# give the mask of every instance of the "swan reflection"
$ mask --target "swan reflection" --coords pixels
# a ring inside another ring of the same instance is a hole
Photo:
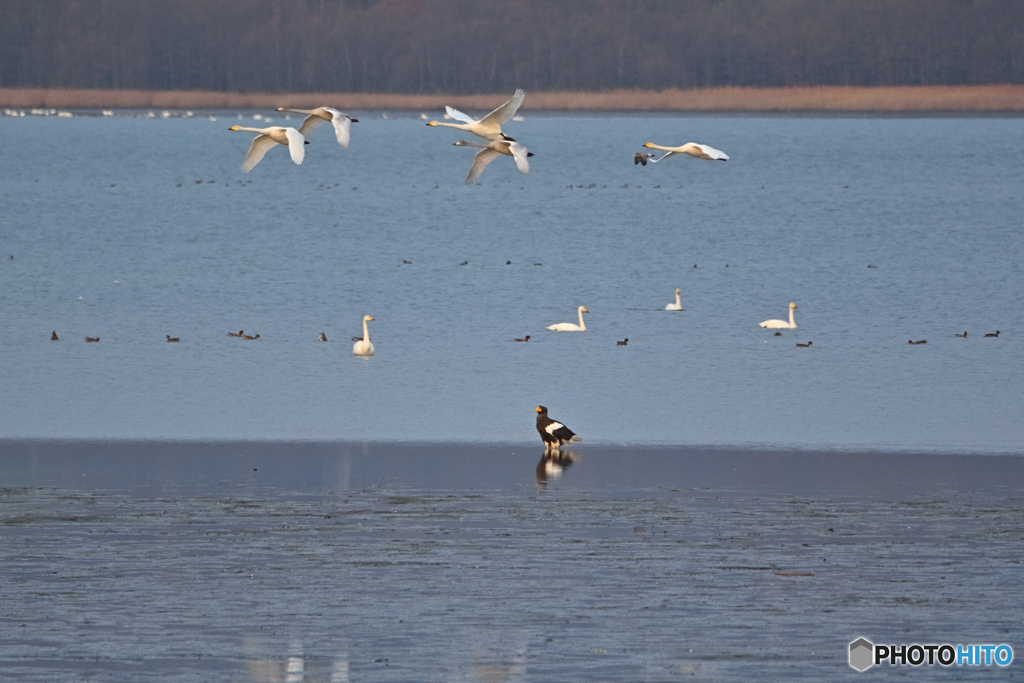
[[[477,646],[472,649],[469,679],[483,683],[506,683],[522,679],[526,671],[526,642],[520,642],[513,652],[507,652],[504,648]]]
[[[303,654],[293,654],[284,659],[267,657],[263,658],[251,658],[245,661],[250,683],[317,683],[329,681],[331,683],[349,683],[349,663],[347,657],[336,658],[332,662],[314,659],[307,662]]]

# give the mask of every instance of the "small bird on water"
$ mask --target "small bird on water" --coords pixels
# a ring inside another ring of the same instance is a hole
[[[537,429],[545,445],[545,453],[558,451],[561,444],[571,442],[580,442],[581,438],[563,424],[548,417],[546,407],[540,405],[535,409],[538,414],[537,421]]]
[[[624,340],[620,341],[618,341],[615,343],[619,346],[627,346],[628,342],[628,338],[624,338]]]
[[[85,338],[86,342],[99,342],[101,338],[97,337],[95,338],[87,337]]]
[[[51,341],[55,341],[59,340],[59,339],[55,331],[53,331],[51,336],[50,339]]]
[[[966,331],[962,334],[956,334],[955,336],[959,338],[967,338],[968,334],[968,332]]]
[[[530,335],[527,335],[523,338],[515,338],[514,341],[517,342],[529,342],[530,338],[531,338]]]
[[[810,341],[805,344],[797,343],[796,346],[806,348],[811,346],[812,342]]]
[[[925,340],[916,341],[908,340],[908,344],[912,345],[916,345],[927,344],[927,341]]]
[[[319,333],[318,341],[323,342],[327,342],[328,340],[326,336],[323,332]]]
[[[240,338],[244,336],[244,332],[243,330],[239,330],[238,334],[234,333],[228,333],[229,337],[233,337]]]
[[[168,335],[164,335],[166,336],[166,341],[169,342],[180,342],[180,338],[176,337],[173,338]]]
[[[995,333],[988,333],[983,336],[987,337],[991,337],[996,338],[994,337],[999,337],[1000,333],[1001,332],[997,330]]]

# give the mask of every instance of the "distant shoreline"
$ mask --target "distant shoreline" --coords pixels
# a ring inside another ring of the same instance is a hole
[[[690,90],[616,90],[604,92],[528,92],[523,111],[755,112],[1024,112],[1024,85],[986,85],[982,86],[820,87],[770,88],[713,88]],[[401,110],[420,111],[437,110],[446,105],[475,110],[494,108],[512,93],[483,95],[338,93],[236,93],[197,91],[161,91],[62,89],[0,89],[0,107],[13,108],[122,109],[273,109],[279,106],[301,107],[327,105],[347,110]]]

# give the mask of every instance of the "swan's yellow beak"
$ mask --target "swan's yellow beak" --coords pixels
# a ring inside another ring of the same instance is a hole
[[[372,321],[376,320],[375,319],[371,317],[367,320]]]
[[[645,148],[653,146],[652,145],[652,143],[646,143],[644,146]]]
[[[237,126],[233,126],[228,129],[231,131],[233,131],[237,129],[239,127]]]
[[[437,122],[435,121],[431,121],[426,124],[428,126],[433,126],[437,125]]]
[[[543,410],[539,407],[537,407],[536,410],[537,413],[539,413]]]
[[[587,308],[584,307],[582,310],[584,312],[589,312]]]

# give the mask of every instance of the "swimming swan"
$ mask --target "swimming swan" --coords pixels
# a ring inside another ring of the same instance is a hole
[[[260,162],[267,152],[275,143],[287,146],[294,164],[301,165],[305,155],[304,144],[307,144],[303,135],[293,128],[287,127],[274,127],[262,129],[237,126],[231,126],[230,131],[245,131],[261,133],[253,141],[244,159],[240,169],[243,173],[247,173]]]
[[[723,152],[707,145],[690,142],[678,147],[666,147],[647,142],[643,147],[658,149],[668,152],[658,159],[651,159],[652,163],[659,162],[675,154],[686,154],[701,159],[708,160],[727,161],[730,157]]]
[[[348,148],[350,141],[350,124],[359,121],[340,111],[329,107],[319,107],[312,110],[304,110],[279,107],[276,111],[283,112],[303,113],[308,115],[299,129],[299,133],[306,137],[324,123],[329,122],[333,124],[338,142],[343,148]]]
[[[364,332],[362,340],[356,342],[353,347],[353,355],[370,356],[374,355],[374,347],[370,340],[367,323],[375,319],[368,315],[363,317],[363,332]]]
[[[675,291],[675,303],[671,303],[665,306],[665,310],[678,311],[682,311],[680,296],[680,289],[677,288]]]
[[[467,131],[487,140],[502,140],[509,139],[501,132],[501,125],[509,121],[513,117],[523,101],[526,92],[518,88],[512,98],[479,121],[451,107],[446,107],[446,113],[450,118],[464,122],[458,124],[430,121],[425,125],[432,126],[445,126]]]
[[[547,329],[555,331],[586,331],[582,313],[589,312],[584,306],[579,306],[578,308],[579,322],[579,326],[571,323],[559,323],[547,327]]]
[[[797,326],[794,320],[794,314],[793,312],[797,307],[795,303],[790,303],[789,308],[789,323],[777,319],[769,320],[759,323],[759,326],[763,328],[776,329],[795,329]]]
[[[455,142],[453,146],[474,147],[482,150],[478,152],[464,184],[471,185],[476,181],[486,168],[499,154],[513,157],[517,166],[523,174],[529,174],[529,163],[528,158],[535,155],[515,141],[510,139],[492,141],[487,145],[479,145],[463,141]]]

